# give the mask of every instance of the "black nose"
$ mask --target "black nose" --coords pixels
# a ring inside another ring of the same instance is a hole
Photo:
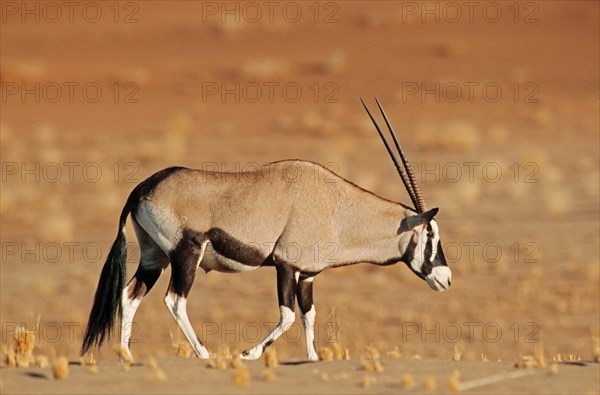
[[[450,287],[451,283],[451,281],[449,278],[448,280],[448,284]]]

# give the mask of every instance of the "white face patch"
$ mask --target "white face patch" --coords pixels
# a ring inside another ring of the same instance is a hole
[[[418,273],[422,273],[422,267],[425,262],[430,262],[434,260],[438,252],[439,236],[439,229],[436,220],[430,220],[431,231],[427,229],[427,225],[421,225],[414,229],[415,233],[412,240],[416,243],[416,245],[413,258],[410,263],[411,268]],[[431,254],[426,256],[426,248],[429,241],[431,244]],[[430,239],[428,234],[432,234],[433,237]]]
[[[432,251],[431,260],[432,262],[435,258],[437,254],[437,250],[439,242],[439,229],[437,224],[435,220],[432,220],[430,223],[432,230],[432,232],[434,236],[432,240]]]

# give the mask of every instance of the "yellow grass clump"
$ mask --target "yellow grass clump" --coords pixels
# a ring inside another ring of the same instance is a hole
[[[175,352],[175,355],[179,357],[188,358],[191,356],[193,351],[190,344],[185,340],[181,340],[179,332],[178,333],[176,341],[173,337],[173,335],[170,331],[171,342]]]
[[[244,368],[245,366],[244,362],[241,359],[239,353],[236,353],[231,359],[230,366],[235,369],[238,368]]]
[[[377,378],[369,374],[365,374],[361,382],[361,387],[365,389],[367,389],[371,387],[371,384],[375,383],[377,380]]]
[[[14,357],[14,363],[12,366],[22,367],[29,367],[32,360],[32,356],[35,345],[35,331],[27,330],[24,326],[20,325],[16,329],[14,335],[15,344],[14,345],[14,350],[12,354]],[[8,361],[9,366],[11,366],[10,361],[11,357],[9,353]]]
[[[450,392],[455,393],[459,392],[460,388],[460,385],[461,373],[458,369],[454,369],[450,375],[448,379],[448,388]]]
[[[415,380],[412,374],[408,373],[407,373],[402,376],[401,381],[402,388],[406,390],[412,390],[415,386]]]
[[[323,347],[318,350],[319,359],[322,361],[333,361],[334,359],[334,353],[332,349],[328,347]]]
[[[342,348],[342,347],[339,342],[334,342],[336,343],[332,343],[332,348],[335,360],[349,360],[350,358],[350,353],[348,348]]]
[[[423,383],[423,387],[426,391],[431,392],[435,392],[437,389],[437,382],[434,376],[428,376],[424,378]]]
[[[148,368],[152,371],[151,378],[157,381],[165,381],[167,380],[167,376],[165,372],[161,369],[159,367],[157,362],[154,357],[153,358],[152,356],[148,358],[147,364]]]
[[[248,369],[244,368],[237,368],[233,370],[232,379],[234,384],[239,387],[244,389],[249,387],[251,382],[251,378]]]
[[[59,380],[63,380],[67,378],[69,374],[69,362],[67,358],[63,356],[61,356],[53,363],[52,367],[52,371],[54,379]]]
[[[48,357],[44,355],[40,355],[35,358],[35,365],[38,367],[43,369],[49,367],[50,365]]]
[[[376,347],[372,346],[367,346],[365,355],[367,359],[374,360],[379,359],[380,357],[380,353],[378,349]]]
[[[402,356],[402,354],[398,348],[399,347],[395,347],[394,350],[388,351],[386,354],[387,357],[391,359],[400,359]]]
[[[96,362],[93,352],[89,352],[86,356],[84,360],[83,359],[82,364],[88,366],[92,366],[97,364],[97,360]]]
[[[537,345],[534,349],[534,354],[533,356],[537,367],[546,367],[546,362],[544,350],[542,346],[541,345]]]
[[[457,346],[454,346],[454,350],[452,360],[455,361],[460,361],[462,353]]]
[[[279,365],[277,353],[275,348],[274,347],[270,347],[265,350],[265,364],[267,368],[274,368],[278,366]]]

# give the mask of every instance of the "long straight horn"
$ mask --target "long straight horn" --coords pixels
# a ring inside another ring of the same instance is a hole
[[[419,210],[419,201],[417,200],[411,184],[408,178],[397,159],[385,137],[378,124],[369,110],[362,98],[360,98],[361,102],[366,110],[386,148],[399,174],[413,204],[417,211]],[[394,135],[394,139],[397,147],[399,146]],[[386,123],[388,122],[386,117]]]
[[[394,142],[396,148],[399,154],[411,185],[411,189],[414,195],[413,204],[416,198],[417,203],[416,207],[419,212],[423,212],[427,211],[427,206],[424,198],[421,192],[413,172],[409,164],[399,143],[395,133],[382,106],[377,98],[375,98],[378,106],[384,118],[386,124]]]

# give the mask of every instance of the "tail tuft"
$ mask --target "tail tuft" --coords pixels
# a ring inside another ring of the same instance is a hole
[[[92,308],[84,337],[81,353],[82,355],[95,345],[100,346],[111,335],[117,314],[121,315],[121,297],[125,284],[126,268],[127,246],[124,225],[124,220],[121,225],[116,239],[111,248],[101,273]]]

